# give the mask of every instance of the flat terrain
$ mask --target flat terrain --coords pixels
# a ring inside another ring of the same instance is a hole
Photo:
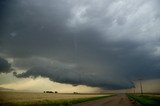
[[[28,102],[30,104],[34,104],[41,103],[41,104],[49,102],[50,104],[50,102],[54,103],[52,102],[57,102],[57,101],[59,102],[64,101],[75,100],[88,98],[99,97],[103,96],[107,96],[107,94],[103,95],[93,94],[63,94],[57,93],[59,94],[51,93],[41,93],[25,92],[0,92],[0,103],[3,104],[16,104],[14,105],[19,104],[17,105],[26,104],[27,106]],[[109,94],[108,95],[109,97]]]
[[[142,94],[144,95],[140,94],[128,94],[129,98],[130,98],[135,101],[143,105],[144,106],[160,106],[160,95],[158,94]]]
[[[86,102],[73,105],[70,106],[133,106],[132,102],[131,102],[125,94],[119,94],[119,95],[107,98],[105,98],[97,100],[90,101]],[[135,104],[134,106],[136,106]]]
[[[59,94],[51,93],[42,93],[24,92],[0,92],[0,105],[5,106],[10,105],[15,106],[20,105],[18,106],[26,105],[24,106],[33,105],[31,106],[37,105],[35,106],[43,105],[62,106],[101,106],[140,106],[140,104],[138,104],[133,101],[129,100],[126,94],[118,94],[113,96],[113,94],[67,94],[57,93]],[[132,96],[136,97],[136,101],[139,102],[139,100],[141,100],[146,103],[154,103],[153,100],[159,101],[159,95],[145,94],[142,96],[139,94],[127,94],[130,95],[134,95]],[[141,104],[141,101],[140,102]]]

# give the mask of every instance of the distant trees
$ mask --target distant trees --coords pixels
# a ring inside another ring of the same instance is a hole
[[[44,91],[44,93],[53,93],[53,91]]]
[[[59,92],[57,91],[53,91],[55,92],[51,91],[43,91],[43,93],[53,93],[57,94]],[[80,94],[77,92],[73,92],[73,94]]]
[[[54,91],[44,91],[44,93],[59,93],[57,91],[53,92]]]
[[[73,94],[78,94],[78,92],[73,92]]]

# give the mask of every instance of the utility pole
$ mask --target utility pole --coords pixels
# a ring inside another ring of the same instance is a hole
[[[135,94],[135,88],[136,90],[135,83],[133,80],[132,82],[134,86],[132,89],[133,89],[133,93]]]
[[[140,83],[141,94],[143,95],[143,91],[141,79],[139,79]]]
[[[134,88],[133,86],[132,91],[135,95],[135,87]]]

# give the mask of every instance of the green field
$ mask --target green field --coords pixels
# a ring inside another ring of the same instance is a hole
[[[98,94],[62,94],[46,93],[39,93],[23,92],[0,92],[0,105],[3,106],[14,106],[35,105],[33,106],[37,105],[39,106],[40,105],[45,105],[60,106],[64,106],[70,104],[74,104],[83,102],[97,99],[108,97],[112,95],[113,94],[104,94],[106,95]]]
[[[157,94],[142,94],[144,95],[138,94],[128,94],[128,97],[133,100],[139,103],[144,106],[160,106],[160,95],[159,94],[155,95]]]

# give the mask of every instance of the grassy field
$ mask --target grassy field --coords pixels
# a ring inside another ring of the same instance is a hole
[[[66,106],[64,105],[79,103],[87,101],[92,100],[98,99],[106,97],[111,96],[111,94],[99,95],[101,94],[62,94],[46,93],[39,93],[23,92],[0,92],[0,105],[3,106],[10,105],[14,106],[15,104],[15,106],[20,105],[18,106],[27,105],[35,105],[33,106],[37,105],[37,106],[41,105],[45,105],[60,106]]]
[[[160,106],[160,95],[152,94],[142,94],[144,95],[138,94],[128,94],[129,98],[133,99],[133,100],[138,102],[139,103],[144,106]]]

